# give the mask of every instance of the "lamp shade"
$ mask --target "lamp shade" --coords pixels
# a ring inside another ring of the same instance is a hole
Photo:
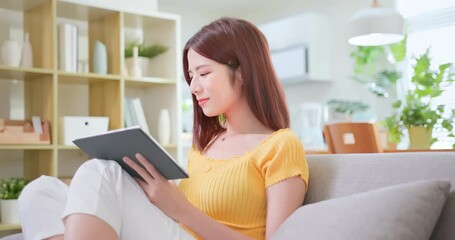
[[[349,38],[348,42],[353,45],[364,46],[376,46],[385,45],[398,42],[404,38],[403,31],[403,25],[404,21],[402,16],[395,10],[390,8],[384,8],[374,4],[373,7],[361,10],[354,14],[349,20]]]

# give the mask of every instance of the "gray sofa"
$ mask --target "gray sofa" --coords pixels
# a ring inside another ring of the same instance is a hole
[[[277,232],[275,239],[370,239],[421,239],[444,240],[455,239],[455,152],[416,152],[410,153],[352,154],[316,155],[308,155],[307,159],[310,167],[310,185],[304,205],[290,216]],[[423,193],[416,197],[416,191],[411,195],[405,195],[409,187],[397,187],[418,183],[427,182],[436,179],[444,179],[451,182],[451,187],[447,186],[446,193],[437,195],[433,194]],[[417,197],[430,202],[423,207],[412,203],[418,200]],[[400,198],[400,194],[408,198]],[[442,195],[447,198],[443,202]],[[386,206],[396,204],[399,206]]]
[[[310,185],[304,205],[291,216],[279,229],[274,239],[404,239],[426,239],[441,240],[455,239],[455,152],[418,152],[412,153],[354,154],[324,155],[308,155],[307,159],[310,167]],[[423,180],[431,180],[445,179],[451,182],[450,193],[442,194],[428,194],[428,185],[433,190],[440,192],[441,184],[437,183],[437,188]],[[410,204],[420,199],[428,204],[423,206],[416,205],[417,209],[412,208],[414,204]],[[416,182],[421,183],[418,188],[412,188]],[[20,235],[11,236],[11,239],[20,239]],[[421,189],[427,189],[423,193],[417,196]],[[390,229],[384,230],[384,226]]]

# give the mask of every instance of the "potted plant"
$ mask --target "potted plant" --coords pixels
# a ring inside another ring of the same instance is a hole
[[[357,101],[351,101],[335,99],[333,99],[329,101],[328,100],[327,104],[332,113],[332,115],[339,114],[339,116],[333,116],[331,117],[339,120],[342,120],[351,121],[354,114],[359,113],[366,112],[369,108],[369,106],[361,102]]]
[[[146,73],[149,68],[150,63],[150,59],[151,59],[161,54],[166,52],[169,48],[165,46],[159,44],[147,45],[136,40],[126,43],[124,54],[125,54],[125,61],[126,67],[130,76],[131,76],[134,71],[134,68],[140,68],[142,73]],[[134,49],[137,48],[137,59],[134,58]]]
[[[429,48],[425,53],[419,57],[415,58],[415,63],[412,68],[414,72],[411,81],[413,86],[406,94],[404,100],[398,100],[392,105],[396,112],[391,116],[385,119],[384,123],[389,132],[389,141],[396,143],[400,142],[404,131],[408,130],[411,149],[421,149],[430,148],[431,144],[437,141],[437,139],[432,138],[432,132],[435,125],[439,124],[448,131],[448,137],[454,138],[453,130],[455,110],[446,113],[445,105],[434,106],[430,105],[433,99],[441,95],[447,87],[455,81],[454,74],[450,70],[453,63],[448,63],[439,65],[437,70],[430,69],[431,61],[429,54]]]
[[[15,177],[8,179],[0,179],[0,194],[1,222],[9,224],[19,224],[20,222],[17,201],[22,191],[28,182],[28,180],[24,178],[20,177]]]
[[[354,61],[354,74],[351,78],[367,87],[369,91],[378,97],[388,97],[390,91],[392,91],[395,84],[401,77],[401,73],[398,66],[405,61],[406,51],[407,35],[401,42],[383,46],[358,46],[349,54]]]

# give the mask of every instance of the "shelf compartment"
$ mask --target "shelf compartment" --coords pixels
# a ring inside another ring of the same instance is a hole
[[[55,105],[54,104],[55,88],[53,78],[49,76],[45,76],[41,78],[36,78],[32,80],[24,80],[24,98],[25,119],[30,119],[34,116],[40,116],[41,119],[49,121],[52,133],[54,127],[56,126],[54,120]],[[55,134],[52,134],[51,139],[51,144],[55,138]]]
[[[53,73],[53,70],[49,69],[35,68],[20,68],[4,66],[0,66],[0,78],[3,79],[22,79],[26,80],[39,78],[48,77],[52,77]]]
[[[125,85],[135,87],[139,87],[143,86],[144,87],[148,87],[156,85],[170,84],[172,85],[176,84],[176,81],[172,79],[163,78],[151,77],[143,77],[139,78],[131,77],[125,77]]]
[[[48,0],[37,6],[27,9],[24,13],[24,33],[29,32],[30,36],[30,40],[33,50],[33,65],[36,67],[53,69],[55,65],[54,58],[54,40],[55,32],[53,27],[55,24],[55,14],[54,1]]]
[[[2,231],[6,231],[21,230],[21,225],[19,224],[11,224],[1,223],[0,221],[0,232]]]
[[[108,81],[120,81],[120,76],[118,75],[109,74],[105,75],[93,73],[74,73],[59,71],[58,74],[58,81],[62,83],[96,83]]]
[[[56,161],[53,160],[55,151],[53,150],[46,150],[28,149],[24,151],[24,176],[31,180],[35,179],[41,176],[41,175],[56,176],[57,172]]]
[[[63,178],[71,178],[76,172],[79,167],[84,163],[90,159],[84,152],[79,149],[59,149],[58,152],[58,176],[56,177]]]
[[[177,145],[173,144],[169,144],[171,145],[167,145],[161,146],[167,150],[173,150],[177,148]]]
[[[58,145],[57,148],[59,150],[80,150],[77,146],[71,145]]]
[[[122,100],[121,85],[119,81],[114,82],[110,81],[111,82],[91,83],[90,86],[89,96],[90,104],[89,112],[90,116],[109,116],[109,130],[118,129],[122,127],[121,117],[122,109]]]
[[[129,82],[125,84],[125,98],[139,98],[142,104],[143,109],[148,127],[151,135],[158,139],[158,117],[161,109],[165,108],[169,110],[171,124],[171,146],[178,141],[178,128],[175,119],[177,119],[178,110],[177,105],[177,91],[175,85],[167,84],[154,84],[146,83],[149,85],[138,84]],[[166,150],[173,149],[169,146],[165,146]],[[172,155],[172,153],[176,151],[170,151]]]
[[[108,69],[107,70],[108,74],[121,74],[121,61],[120,40],[121,42],[120,16],[120,12],[80,4],[69,1],[59,0],[57,3],[57,18],[58,23],[70,23],[78,26],[78,53],[78,63],[88,63],[88,72],[94,72],[93,65],[93,54],[95,43],[96,41],[100,41],[106,46],[107,54]]]
[[[125,45],[133,41],[143,42],[147,46],[155,44],[159,44],[168,47],[168,51],[157,56],[151,59],[150,60],[146,68],[142,70],[142,75],[146,77],[164,78],[171,79],[177,79],[178,77],[175,70],[180,63],[180,59],[175,58],[181,54],[179,54],[180,50],[178,47],[178,35],[177,26],[179,23],[179,18],[174,16],[160,15],[138,15],[126,13],[123,13],[123,25],[124,33],[122,37]],[[126,69],[126,59],[122,59],[122,64],[124,64]],[[124,53],[124,46],[122,46],[122,53]]]
[[[4,144],[0,145],[0,150],[51,150],[53,149],[53,145],[16,145],[9,145]]]
[[[85,5],[79,1],[65,0],[57,0],[57,9],[58,17],[60,17],[77,20],[82,21],[89,21],[99,19],[104,17],[113,13],[117,13],[117,11],[114,11],[91,6],[89,5]]]
[[[14,75],[17,77],[21,77],[17,75],[25,75],[25,79],[15,79],[2,81],[2,85],[14,95],[10,95],[11,101],[1,102],[3,103],[2,108],[6,109],[7,114],[2,117],[5,119],[17,119],[30,120],[34,116],[39,116],[41,119],[49,122],[51,130],[51,144],[55,137],[56,136],[52,134],[55,126],[54,118],[55,110],[55,93],[54,75],[42,70],[32,71],[23,71],[9,70],[1,69],[0,74],[3,78],[6,75]],[[20,146],[29,144],[17,144]]]
[[[68,116],[104,116],[109,117],[109,130],[121,128],[121,88],[121,81],[116,77],[108,78],[104,75],[87,74],[87,76],[78,74],[69,74],[64,76],[59,76],[58,97],[58,107],[59,117]]]
[[[26,11],[33,8],[43,4],[44,3],[48,2],[50,0],[4,0],[0,1],[0,8],[2,9],[21,12],[22,11]]]
[[[0,3],[0,9],[3,9],[2,14],[5,17],[1,19],[7,24],[3,25],[1,31],[10,34],[5,34],[7,39],[8,38],[15,40],[22,46],[23,44],[25,33],[29,32],[30,41],[33,51],[33,66],[36,68],[40,68],[53,69],[54,65],[54,39],[53,24],[55,12],[53,0],[2,0]],[[0,37],[0,41],[4,41],[3,36]]]

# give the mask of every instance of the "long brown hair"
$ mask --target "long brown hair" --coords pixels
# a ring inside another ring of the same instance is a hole
[[[252,111],[258,120],[266,126],[276,131],[280,129],[289,127],[289,114],[285,100],[283,89],[279,82],[271,62],[270,53],[267,41],[265,37],[256,26],[249,22],[244,20],[232,18],[221,18],[205,26],[187,41],[183,51],[183,64],[184,76],[189,86],[191,80],[188,71],[188,51],[192,49],[201,55],[220,63],[228,65],[233,72],[240,67],[243,80],[243,86],[242,90]],[[195,97],[193,94],[194,121],[193,124],[193,147],[202,151],[216,135],[223,131],[224,129],[217,116],[211,117],[207,117],[199,106]]]

